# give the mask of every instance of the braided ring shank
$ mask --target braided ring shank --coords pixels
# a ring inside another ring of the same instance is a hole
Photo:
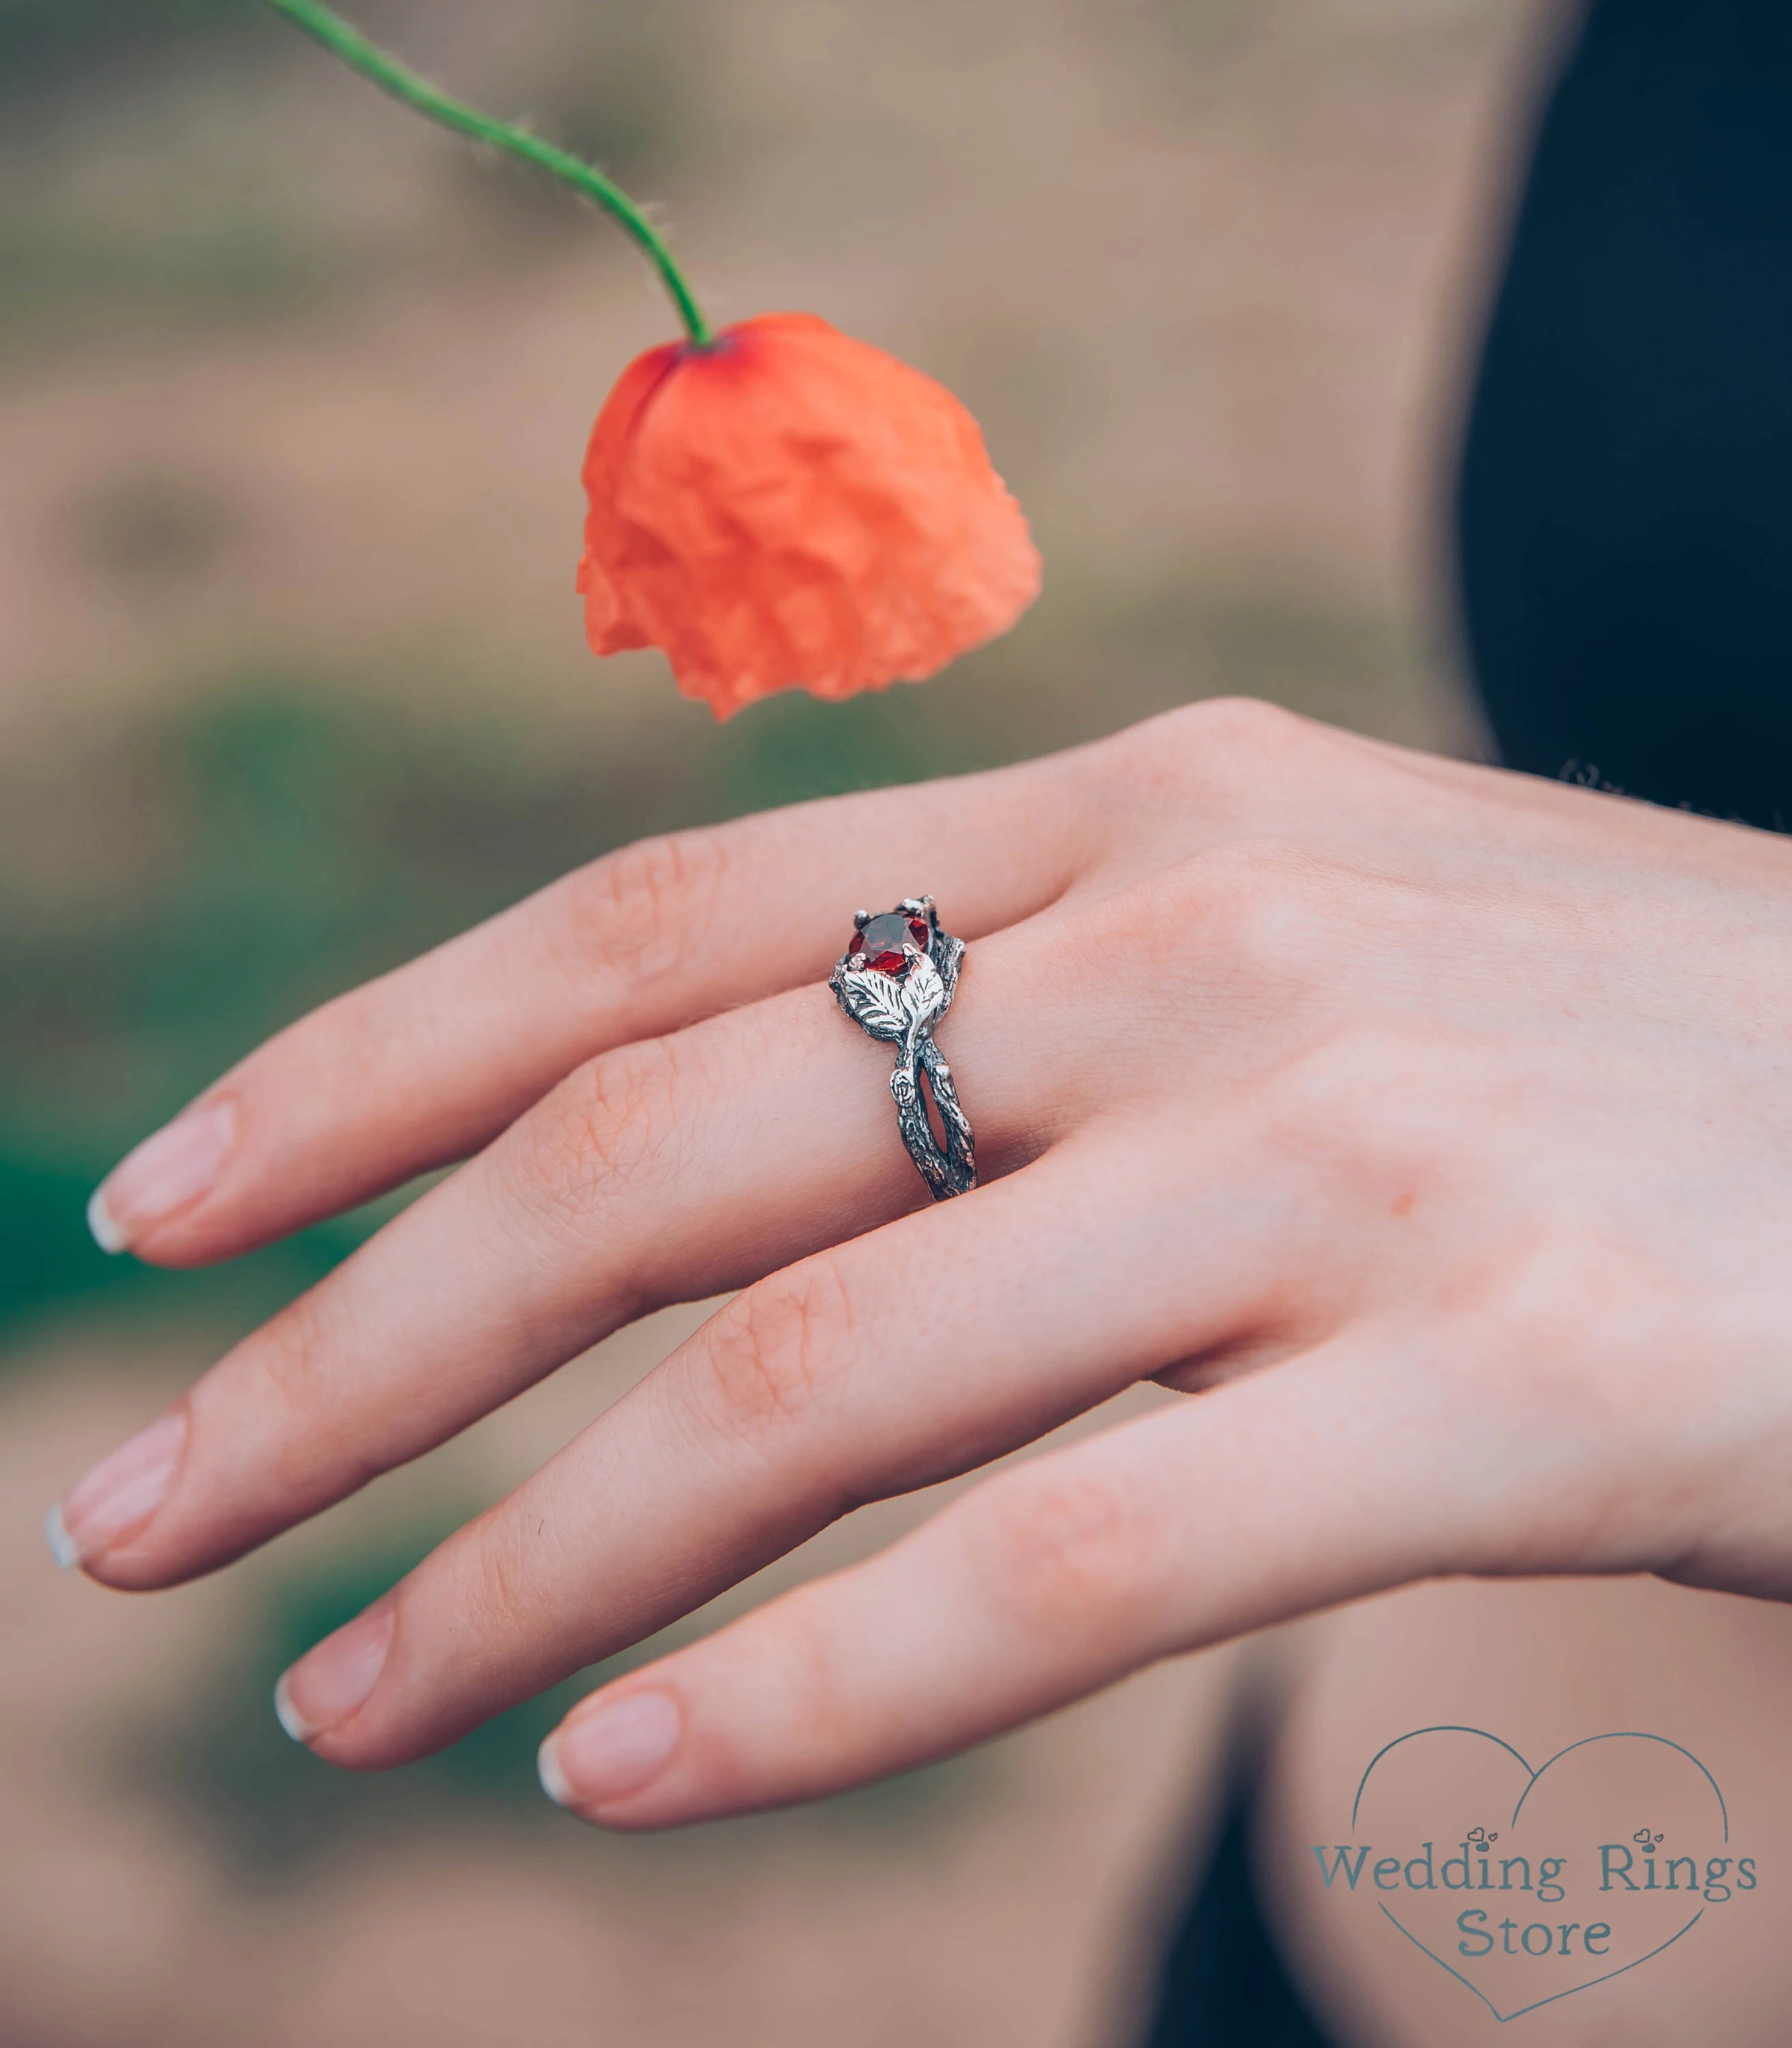
[[[897,909],[906,917],[925,923],[929,939],[925,950],[909,945],[901,971],[891,974],[867,967],[849,953],[836,964],[829,983],[842,1009],[869,1037],[894,1045],[897,1056],[890,1084],[902,1140],[936,1201],[968,1192],[976,1185],[975,1144],[971,1124],[960,1104],[950,1068],[933,1040],[933,1030],[952,1003],[965,949],[963,943],[941,928],[931,897],[906,899]],[[925,1096],[931,1094],[946,1141],[942,1146],[929,1115]],[[868,920],[862,912],[856,920],[861,929]]]

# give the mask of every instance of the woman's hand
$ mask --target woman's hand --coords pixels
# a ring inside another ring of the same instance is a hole
[[[818,1794],[963,1747],[1166,1655],[1402,1581],[1441,1574],[1652,1571],[1707,1586],[1792,1596],[1792,849],[1771,836],[1370,743],[1250,704],[1181,712],[1088,749],[995,774],[823,803],[624,850],[274,1038],[126,1162],[101,1192],[96,1228],[157,1264],[227,1258],[450,1160],[467,1159],[69,1494],[64,1544],[98,1580],[140,1589],[205,1572],[431,1447],[615,1328],[664,1303],[743,1290],[517,1493],[477,1519],[288,1674],[284,1718],[320,1755],[356,1768],[401,1763],[687,1612],[855,1505],[979,1465],[1147,1375],[1211,1393],[999,1474],[872,1561],[803,1587],[582,1702],[549,1744],[543,1773],[557,1798],[606,1824],[652,1827]],[[862,1038],[819,982],[850,933],[849,912],[927,890],[972,949],[941,1040],[977,1130],[985,1186],[932,1207],[895,1130],[885,1049]]]

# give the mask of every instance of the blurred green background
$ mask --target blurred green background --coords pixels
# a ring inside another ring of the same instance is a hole
[[[162,1274],[96,1252],[82,1222],[91,1186],[121,1153],[246,1049],[301,1011],[640,833],[812,796],[1021,758],[1203,695],[1241,691],[1423,746],[1472,744],[1434,617],[1428,495],[1480,203],[1485,125],[1508,62],[1491,8],[1468,0],[1106,0],[880,8],[791,0],[369,3],[358,17],[467,96],[592,154],[663,207],[719,317],[800,303],[933,370],[972,403],[1044,547],[1046,594],[1016,633],[932,684],[831,708],[787,696],[720,727],[675,696],[657,656],[591,663],[571,592],[583,435],[611,378],[668,324],[620,239],[561,196],[422,128],[240,0],[0,0],[0,1360],[18,1498],[41,1507],[87,1456],[378,1226],[379,1206],[212,1274]],[[16,1896],[0,1912],[0,2038],[238,2040],[255,2004],[206,1943],[200,1900],[242,1883],[349,1913],[355,1871],[444,1839],[548,1840],[532,1751],[576,1685],[386,1781],[339,1777],[283,1743],[266,1706],[273,1675],[548,1449],[540,1443],[389,1484],[392,1505],[287,1542],[195,1600],[188,1664],[169,1676],[153,1609],[73,1588],[81,1620],[52,1619],[29,1543],[6,1556],[18,1626],[48,1630],[10,1745],[64,1759],[0,1806],[8,1832],[89,1841],[92,1868],[170,1872],[174,1951],[213,1975],[201,1996],[159,1947],[88,1980]],[[1023,1745],[806,1817],[751,1824],[714,1867],[809,1868],[850,1916],[836,1948],[874,1977],[891,1915],[888,1842],[948,1843],[1063,1765]],[[1095,1956],[1096,1904],[1072,1887],[985,1927],[983,1962],[941,1961],[933,2040],[1083,2038],[1118,1997]],[[509,2034],[418,1988],[428,1970],[353,2027],[298,1999],[279,2038],[588,2038],[556,2006]],[[1053,1807],[1053,1855],[1081,1856],[1176,1755],[1173,1710],[1137,1707],[1132,1760],[1102,1757]],[[739,2039],[789,2039],[812,1992],[738,1972],[707,1961]],[[684,2038],[646,1992],[641,2016],[595,2039]],[[1043,2034],[988,2028],[1056,1984]],[[915,2040],[896,2015],[815,2038]],[[284,1954],[291,1903],[247,1945]],[[592,1382],[611,1393],[647,1361],[630,1353]],[[1041,1843],[1014,1822],[1006,1852],[1031,1868]],[[860,1913],[841,1872],[877,1867]],[[144,1840],[111,1838],[122,1799]],[[801,1846],[842,1826],[857,1848]],[[1033,1953],[1051,1927],[1057,1977]]]

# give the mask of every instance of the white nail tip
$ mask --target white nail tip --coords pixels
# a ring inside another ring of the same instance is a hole
[[[105,1200],[104,1185],[95,1189],[87,1204],[86,1216],[90,1232],[100,1249],[109,1255],[118,1255],[127,1248],[127,1237],[111,1213]]]
[[[273,1693],[274,1713],[284,1732],[295,1743],[304,1745],[315,1731],[298,1712],[291,1699],[286,1676],[283,1674],[276,1683]]]
[[[564,1808],[571,1806],[574,1790],[558,1764],[553,1736],[550,1736],[541,1744],[537,1757],[538,1775],[544,1791],[554,1803]]]
[[[57,1565],[64,1571],[72,1570],[80,1565],[81,1553],[78,1546],[66,1528],[60,1504],[52,1506],[46,1515],[43,1526],[47,1545]]]

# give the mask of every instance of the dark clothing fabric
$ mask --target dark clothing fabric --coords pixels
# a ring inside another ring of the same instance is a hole
[[[1290,1984],[1262,1915],[1250,1868],[1250,1829],[1255,1800],[1254,1773],[1245,1772],[1235,1784],[1213,1858],[1197,1883],[1163,1966],[1157,2014],[1142,2048],[1328,2048],[1328,2043]]]
[[[1780,828],[1792,825],[1792,0],[1595,0],[1546,104],[1486,338],[1460,466],[1457,509],[1460,608],[1468,662],[1503,761],[1546,776],[1573,774],[1658,801]],[[1247,1772],[1220,1844],[1169,1948],[1147,2048],[1325,2048],[1325,2036],[1283,1972],[1255,1898],[1247,1853],[1253,1797]]]
[[[1461,606],[1470,664],[1504,761],[1548,776],[1573,770],[1657,801],[1774,826],[1792,824],[1792,6],[1785,0],[1599,0],[1548,105],[1488,335],[1461,467],[1459,513]]]

